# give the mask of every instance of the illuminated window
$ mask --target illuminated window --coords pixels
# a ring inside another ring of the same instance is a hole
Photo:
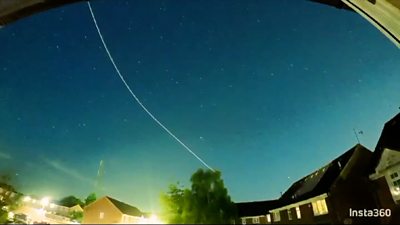
[[[288,209],[287,211],[288,215],[288,219],[291,220],[293,219],[292,214],[292,213],[291,209]]]
[[[321,199],[323,200],[319,200],[312,203],[313,211],[315,216],[327,214],[328,212],[328,211],[325,199]]]
[[[104,218],[104,212],[100,212],[99,214],[99,218],[102,219]]]
[[[299,207],[296,207],[296,211],[297,219],[301,219],[301,212]]]
[[[252,220],[253,224],[259,224],[259,217],[253,217]]]
[[[267,214],[266,216],[268,224],[269,223],[271,222],[271,218],[270,214]]]
[[[242,218],[241,220],[243,225],[244,224],[245,225],[246,223],[246,218]]]
[[[273,212],[273,220],[276,221],[280,221],[280,213],[278,210],[277,212]]]

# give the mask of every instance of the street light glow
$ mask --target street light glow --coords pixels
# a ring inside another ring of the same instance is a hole
[[[149,219],[148,223],[151,224],[165,224],[165,223],[159,220],[157,216],[158,215],[152,214],[150,218]]]
[[[9,220],[13,220],[14,218],[14,213],[12,212],[8,212],[8,218]]]
[[[43,207],[47,206],[50,202],[50,201],[49,197],[45,197],[41,199],[41,204]]]
[[[24,202],[28,202],[31,201],[31,197],[29,196],[25,196],[23,200]]]

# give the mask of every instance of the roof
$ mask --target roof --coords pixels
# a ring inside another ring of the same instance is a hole
[[[0,0],[0,26],[5,25],[21,18],[53,8],[57,7],[74,2],[82,1],[84,0]]]
[[[385,124],[375,150],[377,150],[385,148],[389,148],[393,150],[399,150],[400,152],[400,113],[387,122]]]
[[[372,154],[370,151],[363,146],[358,144],[353,147],[326,165],[292,184],[292,186],[283,194],[279,200],[281,206],[290,204],[308,199],[329,192],[332,186],[337,180],[341,174],[343,170],[349,163],[356,150],[363,153]],[[362,157],[358,160],[369,160],[369,158],[364,158]]]
[[[248,217],[268,214],[269,210],[276,208],[279,204],[278,205],[278,200],[266,200],[268,201],[263,201],[245,202],[235,203],[239,217]]]
[[[119,209],[122,214],[133,216],[140,217],[144,215],[139,209],[126,203],[119,201],[108,196],[104,197],[106,198],[115,206]]]
[[[385,148],[389,148],[388,149],[400,151],[400,113],[399,113],[387,122],[385,124],[381,133],[381,135],[377,143],[372,159],[370,171],[372,173],[375,169],[375,168],[379,163],[382,154]]]
[[[333,6],[337,8],[342,9],[353,10],[345,4],[342,0],[308,0],[310,1],[319,3],[328,5]]]

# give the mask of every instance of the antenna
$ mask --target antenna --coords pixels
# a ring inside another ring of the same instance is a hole
[[[100,196],[101,191],[102,193],[103,188],[103,184],[104,168],[104,161],[102,160],[100,160],[95,184],[95,191],[96,195]]]
[[[355,129],[353,127],[353,131],[357,140],[358,144],[360,144],[360,141],[357,133]]]

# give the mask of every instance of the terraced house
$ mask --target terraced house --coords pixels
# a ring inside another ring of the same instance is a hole
[[[390,210],[390,216],[384,216],[380,218],[381,224],[399,224],[400,220],[400,113],[385,124],[381,135],[375,150],[374,153],[371,164],[371,173],[369,177],[370,179],[377,208]]]
[[[237,210],[239,219],[234,223],[238,224],[271,224],[272,222],[271,215],[269,211],[270,210],[277,207],[279,204],[278,200],[271,200],[267,201],[262,201],[235,203]]]
[[[84,208],[83,217],[83,224],[136,224],[143,223],[143,219],[146,215],[145,213],[141,212],[138,208],[112,198],[107,196],[101,198],[90,204]]]
[[[372,222],[371,218],[352,218],[349,214],[349,209],[373,209],[375,206],[373,198],[368,187],[368,179],[365,179],[368,171],[368,166],[373,152],[358,144],[323,167],[306,176],[293,184],[282,196],[279,200],[281,206],[271,210],[273,224],[356,224]]]
[[[237,203],[238,212],[241,219],[235,222],[243,224],[398,224],[400,220],[400,113],[385,124],[374,152],[372,152],[359,143],[326,165],[297,181],[277,200],[256,202]],[[386,214],[380,218],[372,217],[357,217],[355,211],[363,210],[372,211],[376,209],[384,209]]]

